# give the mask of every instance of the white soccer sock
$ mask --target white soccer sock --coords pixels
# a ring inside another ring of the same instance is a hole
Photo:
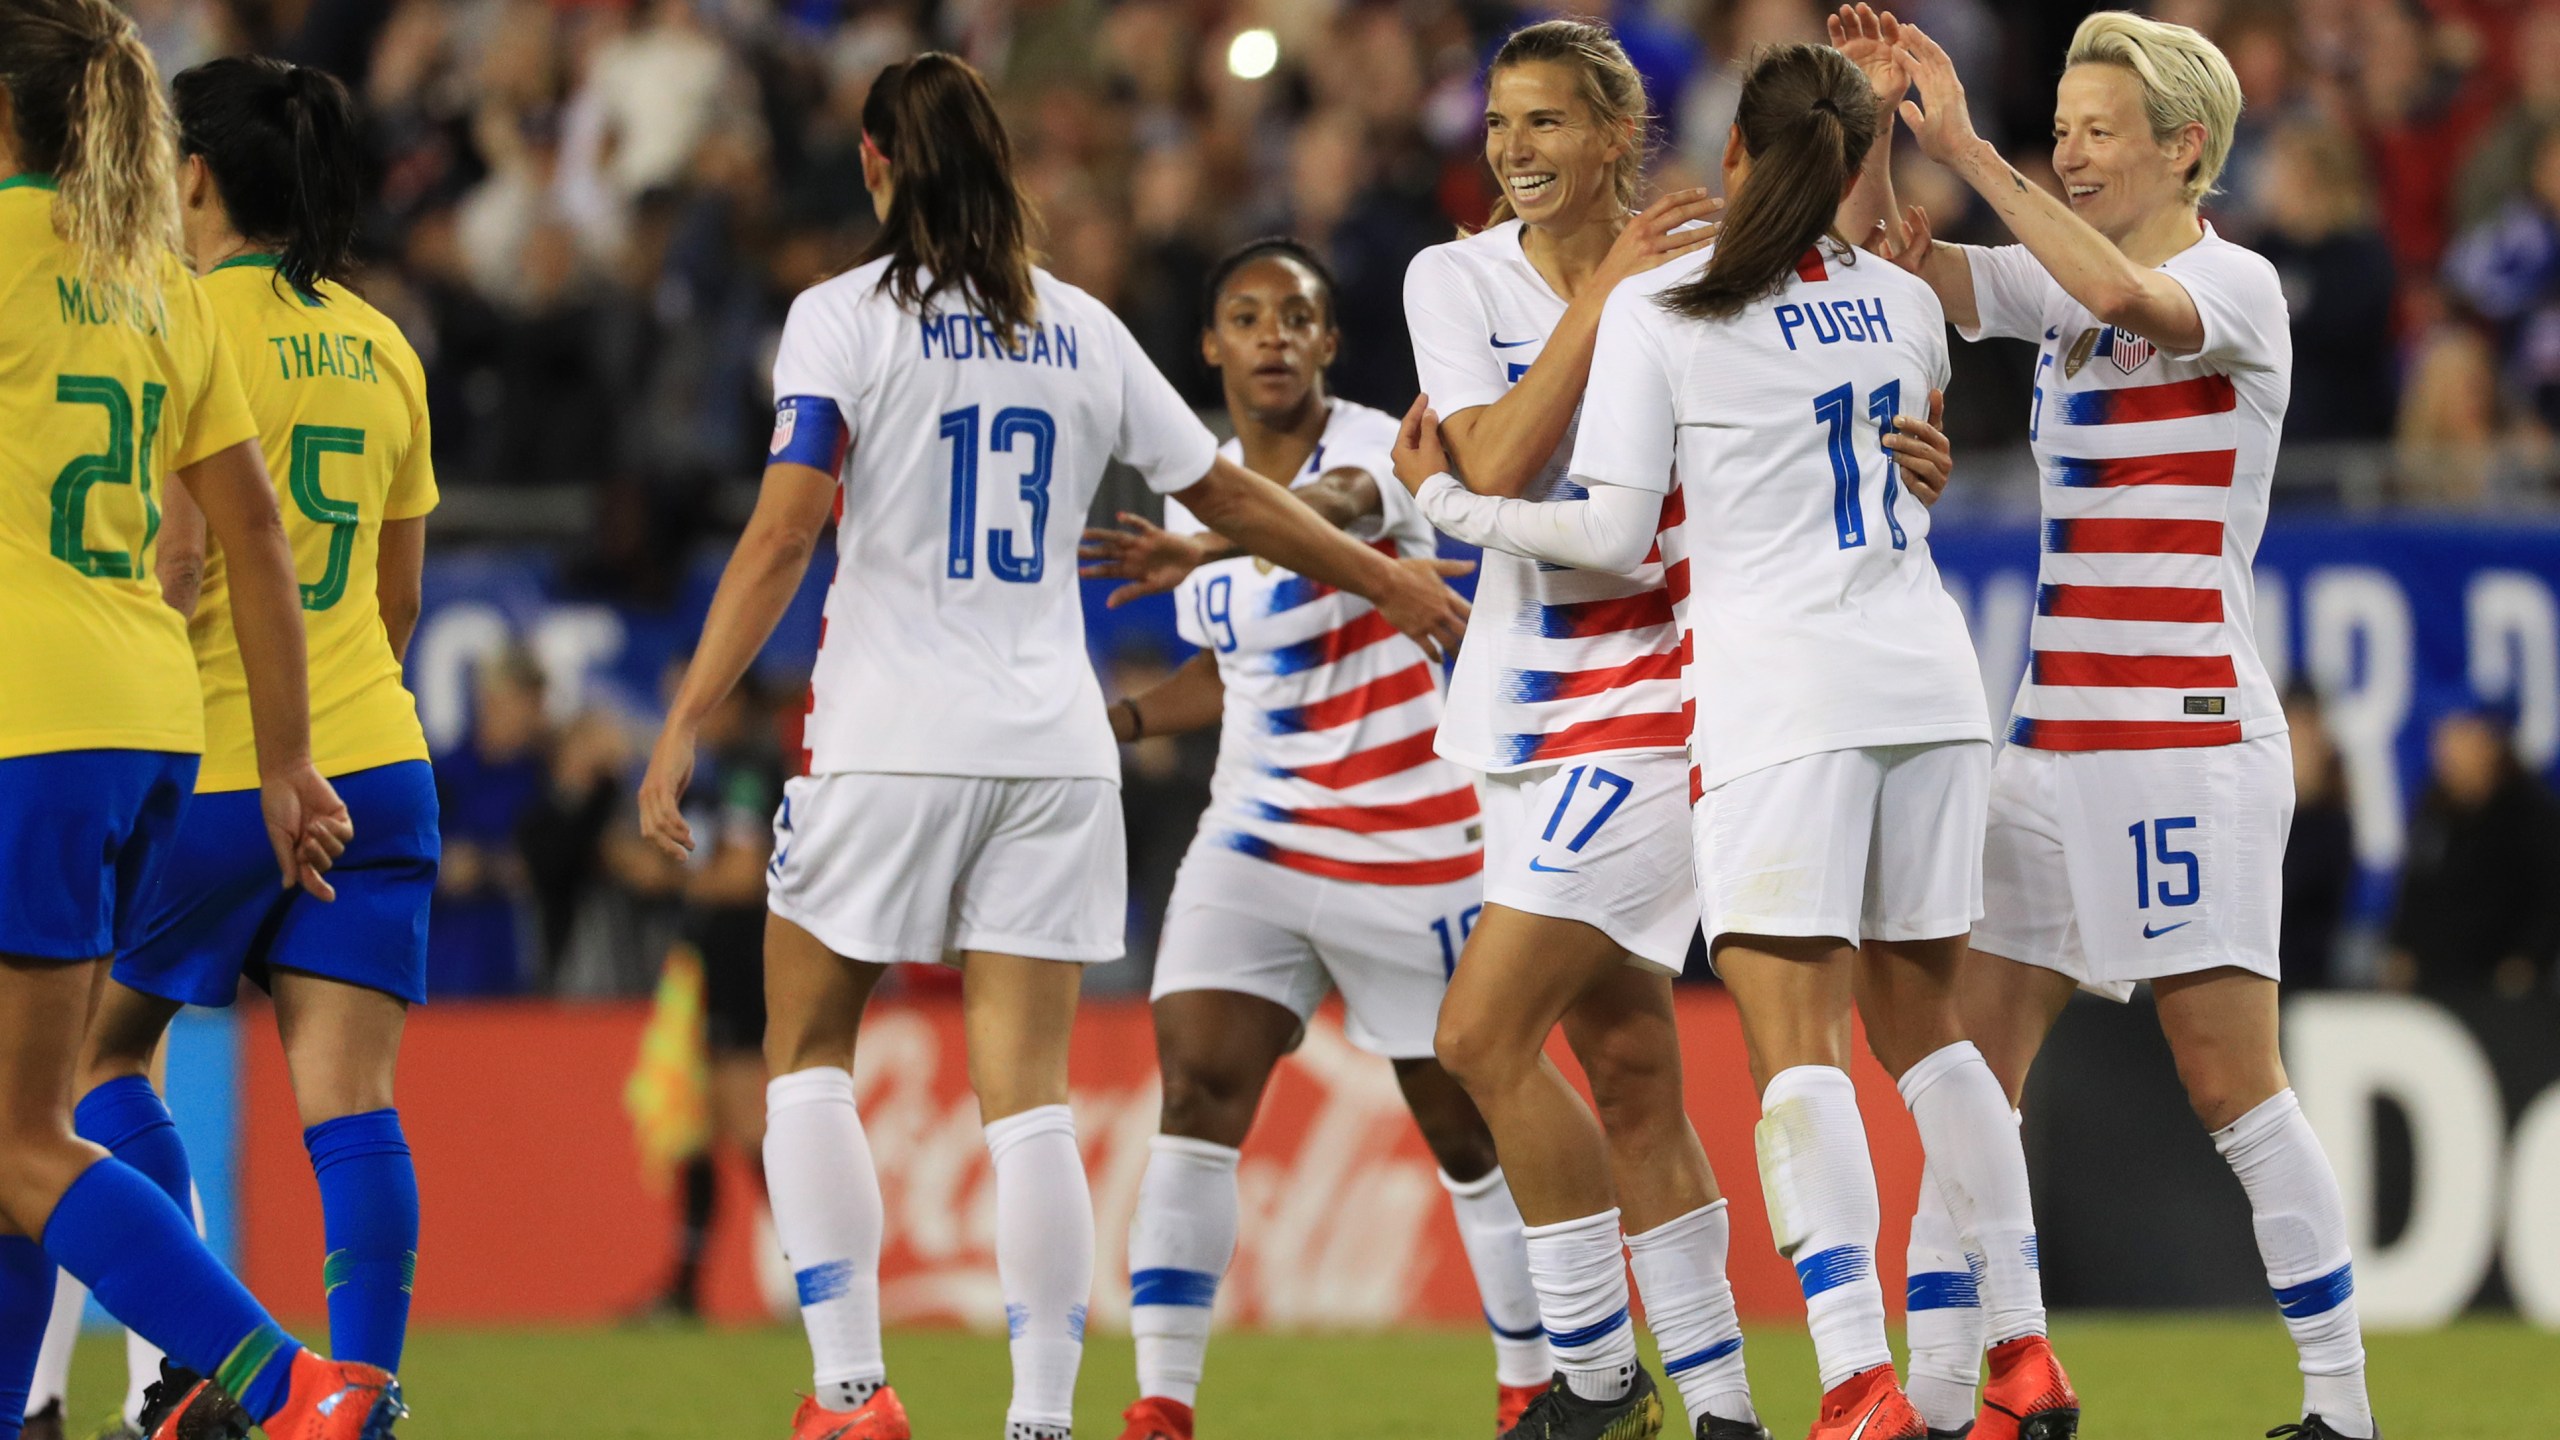
[[[763,1146],[768,1189],[777,1235],[793,1270],[802,1316],[813,1354],[816,1397],[825,1408],[846,1412],[858,1407],[885,1379],[879,1320],[878,1267],[884,1222],[883,1203],[872,1156],[855,1106],[852,1076],[843,1068],[821,1067],[779,1076],[768,1085],[766,1135]]]
[[[1755,1130],[1761,1176],[1775,1240],[1798,1274],[1825,1391],[1892,1359],[1884,1328],[1884,1306],[1873,1257],[1880,1220],[1880,1204],[1853,1083],[1842,1069],[1807,1064],[1783,1070],[1770,1080],[1762,1095],[1763,1116]]]
[[[1992,1345],[2046,1332],[2032,1204],[2018,1123],[2001,1086],[1974,1044],[1960,1040],[1928,1055],[1904,1073],[1898,1086],[1918,1129],[1940,1193],[1957,1228],[1984,1262],[1979,1287],[1986,1341]]]
[[[2318,1413],[2346,1434],[2369,1436],[2374,1433],[2342,1200],[2336,1178],[2293,1091],[2288,1087],[2211,1137],[2243,1186],[2252,1208],[2255,1235],[2277,1302],[2298,1349],[2305,1382],[2304,1414]]]
[[[1439,1178],[1449,1194],[1458,1229],[1477,1284],[1483,1310],[1494,1341],[1498,1385],[1509,1387],[1536,1386],[1552,1380],[1554,1365],[1541,1325],[1538,1295],[1530,1279],[1523,1221],[1499,1167],[1474,1180],[1460,1183],[1442,1171]]]
[[[994,1167],[997,1271],[1007,1315],[1013,1370],[1012,1400],[1007,1412],[1008,1432],[1071,1426],[1075,1383],[1080,1365],[1094,1267],[1095,1227],[1089,1189],[1069,1106],[1058,1104],[1033,1108],[986,1124],[985,1136]]]
[[[1584,1399],[1606,1402],[1622,1399],[1631,1388],[1638,1363],[1618,1210],[1614,1207],[1598,1214],[1523,1230],[1528,1270],[1538,1297],[1541,1319],[1557,1370],[1570,1390]]]
[[[1130,1227],[1128,1256],[1132,1296],[1131,1321],[1140,1394],[1194,1405],[1203,1374],[1217,1286],[1231,1261],[1238,1231],[1237,1149],[1194,1138],[1160,1135],[1153,1138]]]
[[[1934,1157],[1925,1165],[1907,1253],[1906,1329],[1910,1355],[1907,1394],[1931,1429],[1958,1430],[1975,1419],[1983,1348],[1983,1321],[1976,1272],[1980,1259],[1967,1251],[1940,1186]]]
[[[1730,1230],[1727,1200],[1721,1199],[1626,1240],[1636,1288],[1661,1354],[1663,1372],[1677,1384],[1693,1423],[1705,1415],[1756,1423],[1745,1366],[1743,1337],[1727,1272]]]
[[[36,1362],[24,1412],[30,1416],[59,1401],[67,1406],[68,1378],[88,1295],[86,1287],[67,1272],[57,1271],[53,1307]]]

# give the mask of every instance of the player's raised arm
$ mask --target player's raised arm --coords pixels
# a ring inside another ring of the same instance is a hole
[[[2033,184],[1972,128],[1964,88],[1946,51],[1916,26],[1903,26],[1901,54],[1919,95],[1900,109],[1924,152],[1953,171],[1980,194],[2056,283],[2103,323],[2131,331],[2175,354],[2191,354],[2205,343],[2203,319],[2186,287],[2157,268],[2157,261],[2185,247],[2164,229],[2160,235],[2124,237],[2126,246],[2137,251],[2164,250],[2146,265],[2064,202]],[[2116,134],[2107,125],[2073,141],[2093,147],[2156,143],[2182,168],[2203,164],[2209,140],[2206,126],[2191,121],[2167,137]],[[1935,258],[1951,247],[1934,247],[1917,272],[1930,279],[1954,323],[1970,325],[1940,280],[1943,266],[1970,262],[1961,253]],[[2096,199],[2108,183],[2123,184],[2094,168],[2086,183],[2065,179],[2073,191]],[[2057,115],[2057,129],[2073,129],[2089,117]],[[2201,236],[2190,210],[2184,217],[2188,245]],[[2180,217],[2164,209],[2163,227],[2175,225]]]
[[[649,839],[674,855],[691,851],[694,840],[680,807],[693,770],[697,731],[704,717],[730,693],[769,638],[799,588],[833,508],[837,476],[795,459],[768,464],[755,508],[723,572],[697,644],[654,748],[638,795],[641,829]],[[794,424],[815,427],[825,422],[812,406]],[[838,419],[830,444],[841,444],[842,425]],[[832,403],[816,402],[832,415]]]

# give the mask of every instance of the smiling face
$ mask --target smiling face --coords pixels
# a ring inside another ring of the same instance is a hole
[[[1229,407],[1266,423],[1282,423],[1313,398],[1321,400],[1321,374],[1336,354],[1339,342],[1323,281],[1301,262],[1282,254],[1260,256],[1237,269],[1220,287],[1210,325],[1202,335],[1204,361],[1221,372]]]
[[[2066,70],[2058,89],[2054,127],[2053,165],[2072,210],[2117,243],[2165,209],[2192,210],[2183,188],[2203,149],[2203,126],[2191,123],[2166,146],[2154,137],[2146,115],[2141,82],[2132,71],[2115,64],[2081,64]]]
[[[1597,117],[1581,95],[1573,68],[1556,61],[1527,61],[1497,68],[1489,79],[1485,123],[1485,152],[1488,165],[1519,218],[1533,227],[1563,230],[1575,229],[1600,206],[1616,206],[1615,167],[1632,142],[1625,129]]]

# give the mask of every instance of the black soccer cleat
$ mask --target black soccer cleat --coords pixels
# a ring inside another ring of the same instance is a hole
[[[1604,1403],[1575,1396],[1562,1374],[1533,1402],[1501,1440],[1655,1440],[1663,1427],[1664,1409],[1651,1374],[1638,1365],[1629,1392],[1619,1400]]]
[[[1709,1414],[1698,1418],[1694,1440],[1772,1440],[1765,1427],[1753,1422],[1726,1419]]]
[[[2266,1440],[2382,1440],[2382,1434],[2377,1420],[2371,1436],[2354,1436],[2339,1428],[2316,1413],[2306,1416],[2301,1420],[2280,1425],[2266,1432]]]
[[[147,1387],[139,1426],[144,1435],[160,1440],[248,1440],[253,1423],[245,1410],[222,1389],[205,1381],[202,1376],[163,1357],[161,1377]]]
[[[1974,1429],[1974,1422],[1968,1422],[1957,1429],[1946,1429],[1930,1428],[1927,1433],[1929,1440],[1968,1440]]]

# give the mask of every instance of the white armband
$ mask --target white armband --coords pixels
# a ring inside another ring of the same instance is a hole
[[[1425,515],[1435,526],[1456,539],[1485,548],[1580,569],[1628,573],[1642,565],[1659,527],[1663,496],[1628,486],[1594,484],[1585,500],[1539,502],[1475,494],[1446,472],[1427,479],[1417,494]]]

